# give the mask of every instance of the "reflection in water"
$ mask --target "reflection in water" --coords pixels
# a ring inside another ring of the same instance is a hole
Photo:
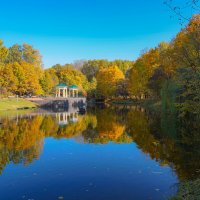
[[[17,115],[11,118],[5,117],[1,117],[0,134],[0,173],[2,173],[5,166],[12,162],[13,164],[21,163],[27,165],[38,159],[42,151],[45,138],[50,137],[57,139],[68,138],[75,138],[76,141],[91,144],[106,144],[112,142],[118,144],[135,142],[137,147],[147,154],[153,159],[160,163],[161,166],[170,166],[173,168],[180,180],[186,180],[195,178],[200,176],[200,142],[199,135],[200,125],[192,121],[185,121],[177,122],[173,116],[158,116],[147,113],[143,110],[134,108],[124,109],[126,108],[114,108],[96,109],[89,111],[84,115],[79,115],[77,110],[55,113],[51,112],[45,113],[40,111],[29,113],[25,115]]]

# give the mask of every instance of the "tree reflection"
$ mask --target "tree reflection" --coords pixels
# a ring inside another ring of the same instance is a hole
[[[32,162],[33,162],[33,160],[38,158],[42,149],[43,145],[43,143],[44,133],[40,130],[40,126],[43,119],[42,117],[38,116],[31,119],[22,119],[17,122],[6,119],[3,120],[2,123],[0,130],[0,162],[0,173],[1,173],[4,167],[10,162],[12,162],[16,164],[19,163],[24,163],[22,164],[27,165]]]
[[[179,121],[175,120],[175,116],[170,113],[164,117],[162,112],[161,115],[156,116],[137,111],[130,111],[127,116],[127,131],[132,137],[138,146],[144,153],[148,154],[151,158],[156,160],[162,165],[170,165],[175,171],[179,178],[179,179],[184,180],[192,179],[200,176],[199,172],[200,166],[200,138],[199,140],[200,127],[199,123],[193,119],[186,119]]]
[[[43,146],[44,137],[52,137],[56,139],[67,139],[79,137],[83,138],[84,143],[106,144],[110,142],[119,143],[128,143],[135,142],[140,149],[162,165],[171,165],[180,179],[185,180],[191,179],[199,177],[200,161],[200,136],[199,138],[200,124],[196,120],[186,119],[177,120],[174,114],[161,113],[156,115],[137,108],[117,108],[113,107],[111,108],[97,109],[90,111],[85,115],[81,116],[76,113],[72,116],[65,113],[61,118],[64,120],[60,124],[57,117],[62,114],[53,115],[55,114],[44,115],[30,114],[15,120],[7,118],[1,119],[0,132],[0,174],[8,163],[15,163],[13,164],[21,163],[27,165],[40,157]]]
[[[105,144],[111,141],[117,143],[128,143],[132,142],[131,138],[125,133],[125,124],[121,122],[121,121],[115,110],[110,109],[106,108],[108,109],[100,109],[96,111],[97,123],[97,125],[95,129],[90,127],[87,130],[83,132],[83,136],[86,143],[93,143],[97,144],[98,143]]]

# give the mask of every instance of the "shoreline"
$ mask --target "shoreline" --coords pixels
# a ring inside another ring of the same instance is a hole
[[[18,98],[20,99],[12,98],[6,98],[4,99],[0,99],[0,112],[6,111],[23,110],[34,109],[40,107],[38,104],[27,99]],[[159,102],[155,100],[141,100],[125,99],[127,100],[122,99],[118,100],[117,99],[115,100],[109,100],[106,102],[104,102],[111,105],[128,106],[140,106],[148,109],[152,111],[157,111],[157,113],[160,109],[160,102]],[[89,100],[87,103],[88,105],[92,104],[95,105],[99,105]]]
[[[155,111],[157,112],[161,110],[161,102],[154,99],[137,100],[133,100],[130,99],[126,100],[112,100],[108,101],[108,104],[115,105],[133,106],[140,106],[145,108],[151,111]]]

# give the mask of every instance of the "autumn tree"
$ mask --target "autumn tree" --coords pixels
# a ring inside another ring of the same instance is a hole
[[[174,52],[172,56],[176,65],[178,69],[177,74],[178,84],[180,87],[180,99],[181,99],[180,103],[181,109],[185,112],[200,113],[199,107],[200,97],[199,86],[200,88],[200,53],[199,55],[200,49],[200,15],[194,15],[187,27],[183,29],[180,33],[178,33],[172,44]]]
[[[9,66],[13,69],[13,72],[15,76],[17,79],[17,85],[16,83],[17,88],[14,93],[17,94],[21,95],[28,94],[33,94],[35,95],[40,94],[42,93],[42,89],[40,84],[38,75],[37,71],[33,65],[24,61],[20,61],[22,62],[17,62],[6,64]]]
[[[133,61],[123,60],[115,60],[111,62],[111,65],[114,65],[118,67],[124,74],[125,76],[126,74],[126,72],[133,67],[134,63]]]
[[[46,69],[44,72],[44,74],[41,80],[40,79],[40,83],[45,94],[49,95],[50,94],[54,94],[55,92],[55,87],[59,82],[58,77],[57,77],[55,69],[51,68],[50,69]]]
[[[4,62],[4,61],[6,58],[8,54],[8,49],[3,45],[3,41],[1,39],[0,41],[0,62]]]
[[[129,79],[128,86],[130,94],[131,95],[140,98],[149,94],[148,86],[148,82],[154,71],[156,69],[160,66],[159,59],[159,53],[158,48],[154,48],[156,49],[151,49],[147,52],[141,55],[141,57],[137,60],[132,68],[129,72]]]
[[[124,79],[124,75],[120,69],[116,66],[110,66],[112,67],[104,68],[100,69],[97,75],[97,91],[100,96],[107,98],[111,98],[115,95],[117,87],[118,82]]]
[[[12,66],[8,64],[1,64],[0,62],[0,86],[1,94],[5,95],[15,93],[17,89],[18,80],[17,79],[15,75],[14,74]]]

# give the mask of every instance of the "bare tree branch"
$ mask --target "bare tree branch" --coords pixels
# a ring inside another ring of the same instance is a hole
[[[175,1],[173,0],[165,0],[163,3],[177,16],[179,21],[180,21],[181,25],[186,21],[190,21],[191,17],[191,15],[189,18],[185,12],[185,9],[190,9],[194,11],[194,12],[198,12],[199,14],[200,10],[200,0],[189,0],[184,3],[181,5],[175,5]]]

